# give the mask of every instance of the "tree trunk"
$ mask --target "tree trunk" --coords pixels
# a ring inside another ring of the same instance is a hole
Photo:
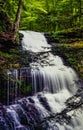
[[[79,0],[79,16],[80,26],[83,25],[83,9],[82,4],[83,6],[83,0]]]
[[[18,9],[17,10],[16,17],[13,29],[12,38],[12,42],[15,43],[16,41],[16,36],[19,28],[20,18],[22,7],[23,0],[19,0]]]

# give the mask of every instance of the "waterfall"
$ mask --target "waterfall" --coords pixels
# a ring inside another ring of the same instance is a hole
[[[78,83],[77,85],[78,79],[78,78],[75,72],[72,68],[69,67],[64,65],[63,60],[58,56],[54,56],[51,52],[51,45],[48,44],[46,39],[45,38],[43,33],[36,32],[30,31],[20,31],[24,36],[22,41],[23,49],[23,50],[27,50],[35,53],[32,59],[32,63],[30,64],[31,70],[32,84],[32,88],[33,94],[38,93],[36,92],[46,91],[54,93],[58,92],[63,89],[68,89],[70,92],[75,93],[77,91]],[[34,62],[33,58],[34,60],[36,56],[36,60]]]
[[[8,70],[7,73],[8,77],[7,82],[7,105],[12,104],[12,102],[16,101],[17,99],[23,97],[23,93],[25,88],[22,88],[26,86],[26,88],[30,87],[31,81],[32,81],[31,76],[31,71],[30,67],[26,68],[27,67],[23,68],[11,70]]]
[[[44,51],[50,51],[50,45],[48,45],[46,40],[43,34],[41,33],[30,31],[20,31],[20,34],[21,32],[24,36],[22,43],[23,47],[23,50],[28,50],[34,52],[44,52],[42,51],[46,52]]]
[[[25,98],[18,100],[18,102],[14,105],[9,106],[5,108],[4,105],[2,108],[0,105],[0,130],[82,130],[83,128],[83,120],[82,122],[83,113],[82,108],[76,110],[69,111],[65,103],[65,102],[70,96],[69,92],[67,90],[63,90],[59,93],[54,94],[44,93],[39,93],[34,96]],[[79,98],[76,99],[79,100]],[[62,111],[66,110],[65,111],[65,112]]]
[[[33,96],[31,96],[25,97],[16,101],[16,103],[8,106],[4,106],[0,103],[0,130],[82,130],[83,128],[83,123],[82,119],[83,115],[82,106],[80,109],[79,104],[79,103],[83,103],[83,99],[82,93],[80,97],[79,95],[76,97],[72,95],[75,95],[79,87],[79,80],[77,75],[75,71],[70,67],[65,65],[61,57],[57,56],[58,55],[54,56],[51,52],[51,45],[48,44],[45,38],[43,33],[36,32],[30,31],[20,31],[24,36],[22,40],[22,42],[23,50],[31,52],[31,57],[32,61],[28,69],[27,67],[11,71],[8,71],[8,88],[7,93],[8,97],[7,99],[7,103],[9,103],[9,98],[11,98],[9,94],[11,90],[10,89],[10,88],[14,88],[15,95],[14,93],[15,100],[21,92],[21,88],[18,84],[17,80],[25,82],[26,87],[28,85],[27,84],[32,82],[32,90]],[[10,78],[14,79],[10,85]],[[77,109],[75,111],[75,107],[76,105]]]
[[[39,91],[37,90],[41,91],[44,90],[54,93],[59,92],[61,90],[66,88],[67,89],[72,92],[76,91],[74,92],[76,92],[77,89],[76,89],[78,85],[77,82],[78,82],[78,78],[74,70],[71,68],[64,65],[63,64],[62,60],[61,59],[61,58],[56,56],[54,59],[56,61],[54,65],[48,65],[44,66],[43,64],[43,67],[38,64],[38,66],[36,63],[36,65],[32,63],[31,65],[32,69],[31,68],[32,80],[32,85],[34,90],[32,91],[35,93]],[[52,62],[49,63],[52,64]]]

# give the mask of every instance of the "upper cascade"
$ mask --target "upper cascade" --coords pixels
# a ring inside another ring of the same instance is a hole
[[[34,52],[45,52],[50,51],[50,47],[52,47],[47,43],[46,38],[45,38],[43,33],[36,32],[32,31],[20,31],[20,34],[21,32],[24,36],[22,42],[23,49],[26,50]]]

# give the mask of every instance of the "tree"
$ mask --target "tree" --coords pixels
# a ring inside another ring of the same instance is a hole
[[[60,31],[66,29],[75,27],[75,28],[79,26],[80,27],[82,26],[83,16],[83,7],[82,9],[83,0],[49,0],[28,0],[28,3],[27,0],[19,0],[19,5],[17,0],[1,0],[0,4],[1,6],[1,10],[7,14],[12,20],[14,24],[12,34],[12,38],[15,42],[16,36],[17,31],[18,33],[18,28],[19,28],[22,30],[30,30],[39,31],[50,32]],[[19,26],[19,21],[20,23],[20,28]],[[22,6],[22,2],[23,4],[23,9]],[[20,18],[20,14],[21,16],[21,21]],[[2,21],[1,19],[1,23],[2,25]],[[22,9],[22,14],[21,12]],[[15,13],[18,12],[20,13]],[[1,26],[1,28],[0,31],[2,28]],[[19,18],[16,18],[17,17]]]
[[[19,0],[18,9],[17,10],[16,17],[13,29],[12,39],[13,43],[15,42],[17,33],[19,28],[20,18],[22,7],[23,0]]]
[[[16,0],[12,1],[13,0],[6,0],[4,3],[3,0],[1,0],[1,4],[0,2],[1,6],[0,15],[1,16],[0,21],[0,28],[1,26],[0,30],[2,31],[0,34],[0,40],[1,38],[3,42],[6,41],[4,42],[9,41],[11,42],[14,43],[16,42],[17,31],[18,33],[19,28],[20,18],[22,7],[23,0],[19,0],[19,1],[17,6],[17,1]]]

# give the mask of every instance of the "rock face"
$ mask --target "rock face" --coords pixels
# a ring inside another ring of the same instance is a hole
[[[12,41],[12,37],[11,39],[12,32],[0,32],[0,48],[8,49],[14,46],[13,42]]]
[[[80,115],[82,119],[83,110],[82,103],[83,105],[83,100],[82,96],[81,96],[76,95],[70,98],[66,101],[66,104],[60,100],[62,99],[61,95],[64,97],[66,96],[63,94],[61,94],[60,93],[59,98],[57,94],[43,93],[39,93],[36,95],[31,97],[23,98],[20,100],[18,100],[16,104],[6,107],[1,104],[0,105],[0,130],[37,130],[51,130],[49,129],[56,130],[74,130],[74,129],[78,130],[82,130],[83,126],[82,124],[82,120],[78,118]],[[57,109],[56,107],[57,104]],[[81,128],[80,126],[81,124]],[[81,94],[82,95],[83,93]]]
[[[0,40],[1,44],[3,42],[9,41],[8,40],[10,37],[10,33],[6,32],[0,32]]]

